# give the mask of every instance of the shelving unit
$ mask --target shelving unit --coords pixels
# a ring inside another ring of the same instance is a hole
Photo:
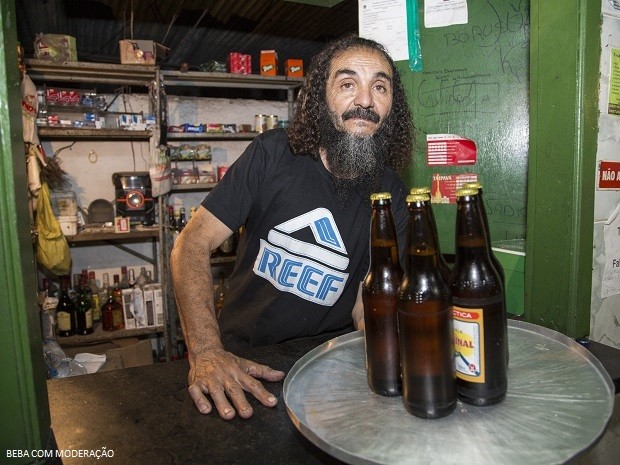
[[[67,62],[57,65],[41,60],[26,60],[27,75],[36,83],[66,83],[67,87],[80,83],[143,86],[158,96],[159,72],[158,67],[78,62]],[[70,246],[110,244],[145,261],[154,265],[154,279],[161,282],[164,311],[164,319],[168,319],[166,290],[168,286],[164,263],[164,229],[159,225],[151,227],[137,227],[126,233],[115,233],[113,229],[87,229],[66,238]],[[158,121],[154,130],[131,130],[119,128],[80,128],[57,126],[44,126],[37,128],[40,140],[106,141],[149,141],[149,151],[153,151],[158,144],[159,125]],[[59,343],[64,346],[77,346],[93,344],[121,338],[151,335],[163,335],[164,343],[164,355],[167,360],[170,356],[171,349],[167,324],[151,327],[104,332],[100,324],[96,327],[94,333],[89,335],[59,338]],[[145,256],[123,245],[124,243],[152,241],[152,257]],[[157,98],[151,113],[159,115],[159,99]],[[66,106],[67,109],[81,111],[81,107]],[[62,110],[62,105],[55,105],[53,109]],[[158,274],[158,264],[162,271]],[[159,250],[156,243],[160,244]]]
[[[287,110],[289,118],[293,114],[294,108],[295,92],[301,85],[303,78],[296,78],[281,76],[246,75],[225,73],[207,72],[185,72],[161,70],[162,84],[168,94],[168,89],[178,87],[199,87],[280,90],[286,91]],[[226,133],[222,132],[184,133],[168,132],[167,137],[168,142],[205,141],[251,141],[257,136],[259,132]],[[206,191],[215,187],[218,183],[193,183],[189,184],[174,184],[171,193],[180,193]],[[179,342],[183,340],[182,335],[176,333],[174,322],[177,313],[174,301],[169,297],[168,307],[170,318],[170,340]],[[235,259],[234,255],[224,257],[214,257],[210,259],[211,266],[220,266],[233,263]],[[189,162],[192,160],[177,160],[181,162]],[[172,296],[171,289],[168,289],[168,295]]]

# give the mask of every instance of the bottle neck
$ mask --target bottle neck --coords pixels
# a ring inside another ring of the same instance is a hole
[[[371,266],[378,264],[393,265],[400,268],[396,235],[393,219],[389,202],[384,201],[380,203],[373,203],[372,207],[370,241],[370,248]]]
[[[479,262],[490,260],[490,247],[484,221],[478,200],[478,196],[465,197],[459,200],[457,211],[456,238],[456,246],[455,267],[463,260]]]
[[[410,276],[422,272],[426,274],[430,272],[438,272],[438,253],[431,214],[429,206],[423,202],[415,202],[408,206],[409,211],[407,249],[407,274]]]

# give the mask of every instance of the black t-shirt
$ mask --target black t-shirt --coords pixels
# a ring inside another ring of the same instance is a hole
[[[369,256],[370,200],[357,194],[351,195],[344,208],[339,204],[331,176],[321,161],[309,156],[292,154],[284,130],[272,130],[259,135],[227,172],[223,179],[201,204],[233,231],[246,225],[237,250],[237,259],[219,321],[222,341],[227,349],[237,351],[251,347],[276,343],[295,338],[353,329],[351,311],[356,299],[358,287],[368,268]],[[402,254],[406,234],[407,214],[405,202],[406,188],[396,173],[387,167],[384,171],[383,190],[392,192],[392,206]]]

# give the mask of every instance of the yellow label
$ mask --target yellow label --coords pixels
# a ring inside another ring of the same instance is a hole
[[[71,330],[71,318],[69,313],[67,312],[57,312],[56,319],[57,317],[57,324],[58,330],[63,331],[67,331]]]
[[[465,308],[454,306],[453,309],[454,333],[455,357],[456,376],[463,380],[476,383],[485,383],[484,348],[484,333],[483,312],[483,308]]]
[[[92,310],[90,309],[86,311],[85,316],[86,328],[92,328],[93,326],[93,321]]]

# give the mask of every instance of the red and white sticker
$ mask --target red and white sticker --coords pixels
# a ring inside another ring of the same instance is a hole
[[[620,162],[612,161],[599,161],[598,186],[598,190],[620,190]]]
[[[434,203],[456,204],[456,191],[465,183],[478,181],[478,175],[474,173],[448,174],[442,174],[436,173],[432,175],[431,196],[431,202]]]
[[[427,134],[427,166],[447,166],[470,165],[475,164],[477,159],[477,155],[476,145],[474,141],[458,135],[450,134]]]

